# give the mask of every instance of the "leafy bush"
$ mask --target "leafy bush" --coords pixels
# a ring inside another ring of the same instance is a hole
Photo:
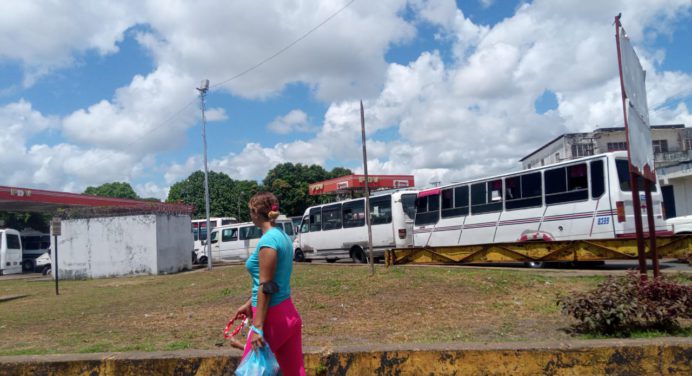
[[[566,296],[559,296],[557,302],[564,314],[574,316],[579,322],[577,329],[581,331],[609,335],[627,335],[634,330],[656,329],[669,332],[679,329],[679,319],[687,319],[692,318],[692,287],[680,284],[663,277],[642,281],[636,272],[630,272],[626,276],[616,277],[610,277],[593,291]]]

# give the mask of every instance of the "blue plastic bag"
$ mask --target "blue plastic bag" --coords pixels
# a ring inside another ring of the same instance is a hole
[[[275,376],[279,373],[280,368],[275,356],[266,342],[263,347],[256,350],[251,350],[248,354],[242,361],[235,372],[235,376]]]

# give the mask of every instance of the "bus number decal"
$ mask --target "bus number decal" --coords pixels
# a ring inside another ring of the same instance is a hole
[[[598,220],[597,224],[600,225],[608,225],[610,221],[610,217],[605,216],[607,217],[599,217]]]

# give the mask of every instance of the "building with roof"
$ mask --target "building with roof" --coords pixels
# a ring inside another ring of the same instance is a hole
[[[27,188],[0,186],[0,211],[13,212],[35,212],[51,214],[61,219],[61,232],[56,241],[51,237],[51,256],[54,261],[56,246],[58,255],[57,269],[52,261],[53,269],[60,279],[76,279],[121,276],[139,274],[166,274],[192,269],[193,236],[190,216],[194,207],[189,205],[138,200],[114,198]]]

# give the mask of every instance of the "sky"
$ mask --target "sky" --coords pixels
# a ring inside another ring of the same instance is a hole
[[[445,183],[521,169],[518,160],[560,134],[624,125],[613,22],[618,13],[646,72],[646,85],[651,124],[692,124],[692,0],[541,0],[529,1],[505,0],[380,0],[188,1],[166,0],[103,1],[32,0],[0,2],[0,185],[79,192],[88,187],[116,181],[129,182],[141,197],[167,198],[169,187],[203,167],[202,120],[198,88],[202,79],[211,80],[206,99],[208,168],[238,179],[261,180],[274,165],[286,162],[348,168],[363,173],[360,125],[359,100],[364,102],[370,174],[413,174],[420,188],[435,182]]]

